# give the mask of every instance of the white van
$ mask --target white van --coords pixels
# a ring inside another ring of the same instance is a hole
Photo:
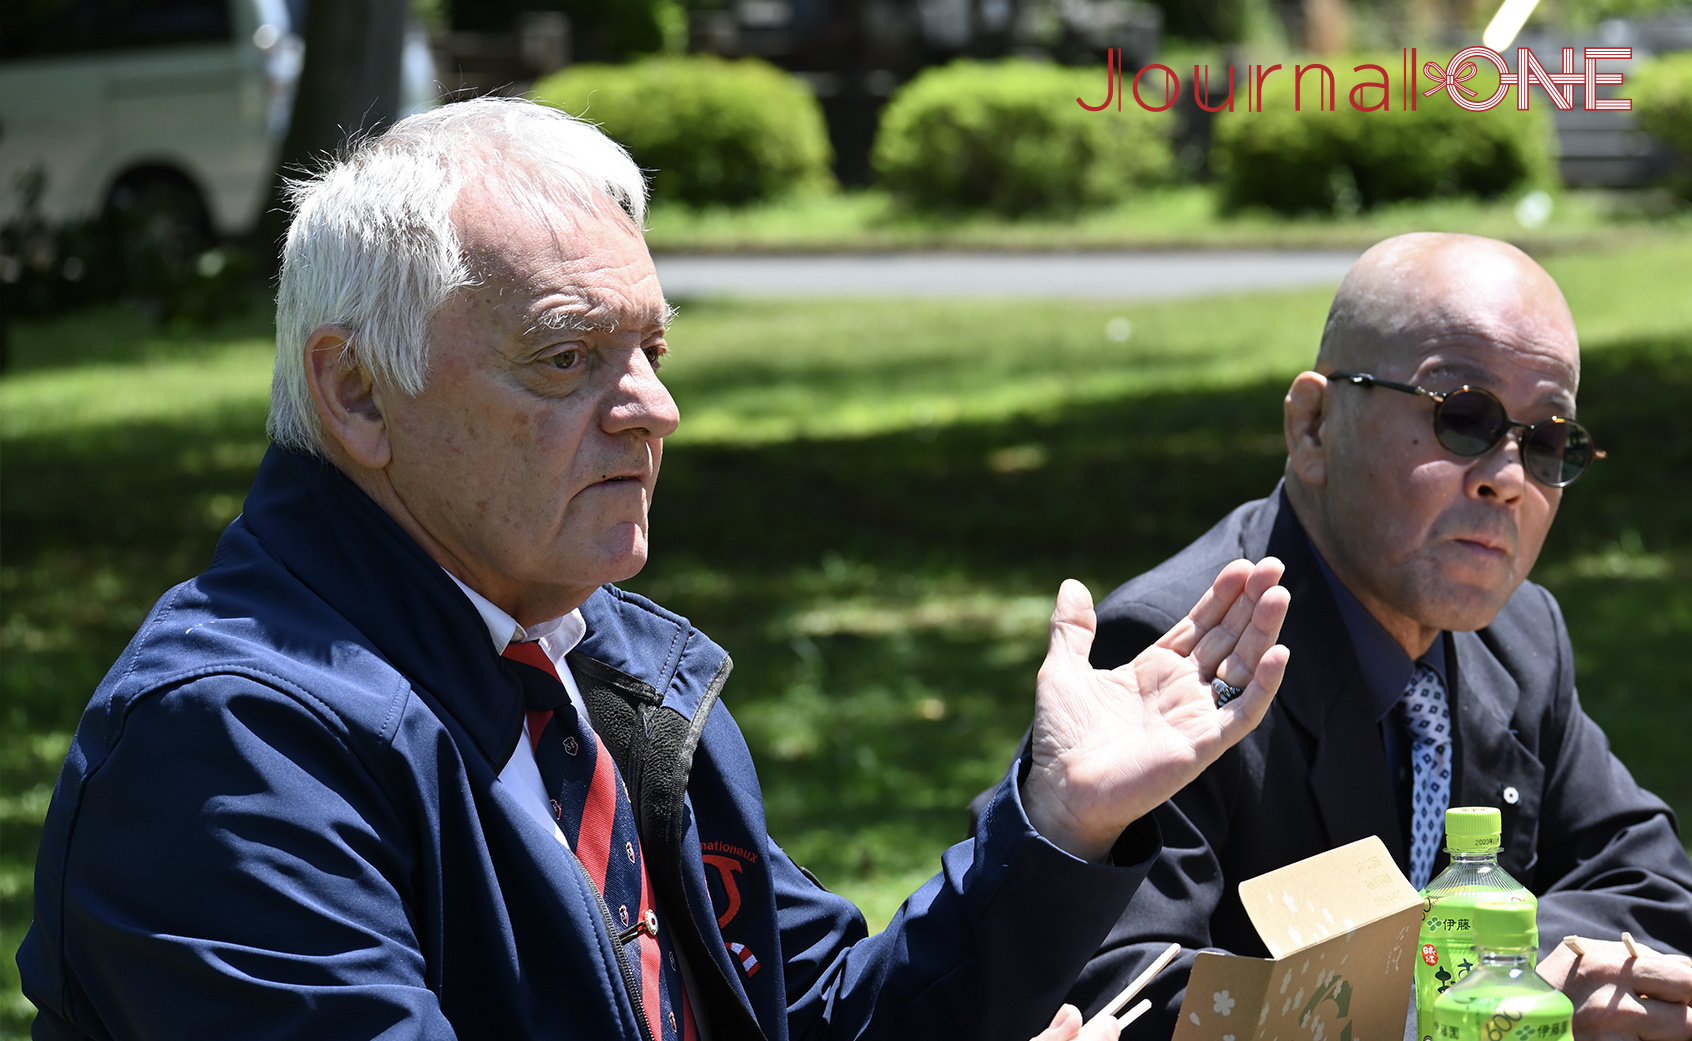
[[[306,0],[49,0],[30,4],[12,3],[0,25],[0,222],[18,214],[27,184],[39,183],[39,211],[49,222],[95,216],[114,203],[198,226],[207,238],[237,236],[253,228],[265,199],[288,121],[304,49],[295,27],[302,24]],[[402,107],[409,113],[434,103],[434,73],[421,32],[409,33],[403,63]]]
[[[263,203],[287,121],[303,51],[284,0],[156,0],[112,4],[99,0],[63,0],[57,3],[15,7],[0,32],[0,221],[16,215],[32,180],[38,184],[40,214],[52,223],[96,215],[113,202],[146,207],[198,237],[234,236],[252,229]]]

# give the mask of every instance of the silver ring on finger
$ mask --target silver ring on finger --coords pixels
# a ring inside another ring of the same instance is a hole
[[[1243,694],[1243,688],[1231,686],[1218,676],[1211,681],[1211,688],[1216,696],[1218,709]]]

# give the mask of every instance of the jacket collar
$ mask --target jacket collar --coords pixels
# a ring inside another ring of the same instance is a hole
[[[1248,536],[1251,545],[1264,545],[1266,554],[1278,557],[1286,567],[1281,583],[1291,593],[1291,607],[1283,627],[1281,642],[1291,648],[1326,649],[1333,646],[1340,653],[1295,653],[1289,661],[1288,674],[1276,701],[1308,732],[1319,735],[1327,725],[1330,715],[1349,698],[1342,696],[1356,688],[1361,695],[1363,679],[1341,615],[1321,570],[1308,536],[1294,512],[1283,486],[1277,489],[1273,509],[1262,511],[1254,523],[1269,530],[1263,542]]]
[[[1250,545],[1262,545],[1287,566],[1281,583],[1290,591],[1291,605],[1280,641],[1294,651],[1276,704],[1316,741],[1308,780],[1331,842],[1336,845],[1376,833],[1401,865],[1407,857],[1399,820],[1381,821],[1379,807],[1397,805],[1397,794],[1393,788],[1366,682],[1340,613],[1308,537],[1293,510],[1282,485],[1272,500],[1276,508],[1261,511],[1254,524],[1269,527],[1265,544],[1250,538]]]
[[[497,771],[507,761],[521,732],[523,709],[522,683],[492,649],[482,617],[453,581],[392,518],[332,464],[273,446],[266,453],[246,502],[243,522],[292,574],[363,635],[371,647],[409,680],[414,688],[460,724]]]
[[[374,650],[409,679],[414,688],[460,724],[497,771],[505,765],[520,735],[524,708],[522,683],[510,664],[494,652],[485,620],[459,586],[390,516],[332,464],[273,446],[266,454],[246,502],[243,523],[291,572],[364,636]],[[577,651],[625,675],[619,689],[655,692],[664,705],[691,719],[728,661],[727,653],[682,617],[608,584],[595,592],[580,609],[587,629]]]
[[[598,589],[580,609],[588,627],[577,651],[649,687],[664,706],[690,719],[721,683],[719,675],[729,663],[728,653],[684,618],[647,599],[609,584]]]
[[[1452,805],[1497,806],[1501,808],[1504,850],[1500,861],[1517,879],[1530,878],[1538,858],[1533,823],[1539,819],[1542,794],[1545,790],[1544,762],[1519,739],[1514,720],[1523,687],[1502,658],[1503,645],[1510,642],[1510,624],[1495,624],[1480,631],[1447,634],[1459,665],[1449,686],[1454,727]]]

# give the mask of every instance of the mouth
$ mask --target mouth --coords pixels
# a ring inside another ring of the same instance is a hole
[[[1473,535],[1456,537],[1452,541],[1466,549],[1492,556],[1505,557],[1509,556],[1509,548],[1505,541],[1497,537],[1477,534]]]
[[[639,485],[644,483],[644,473],[638,472],[628,472],[626,473],[614,473],[605,475],[593,484],[600,486]]]

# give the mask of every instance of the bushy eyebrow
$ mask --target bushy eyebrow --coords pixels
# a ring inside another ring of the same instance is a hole
[[[579,313],[559,307],[550,308],[536,315],[524,333],[525,340],[566,333],[616,333],[625,327],[622,323],[591,317],[593,311],[607,310],[595,306],[591,297],[583,296],[580,300],[588,305],[588,313]],[[650,319],[634,323],[636,327],[645,328],[655,327],[661,331],[669,328],[677,313],[677,308],[666,302],[661,310],[651,315]]]

